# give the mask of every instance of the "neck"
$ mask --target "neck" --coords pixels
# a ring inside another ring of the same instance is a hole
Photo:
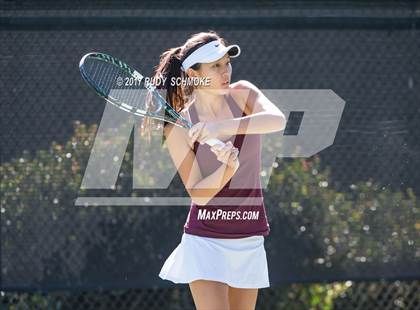
[[[219,94],[212,94],[211,92],[199,91],[195,90],[194,92],[195,96],[195,99],[193,103],[195,106],[195,108],[203,114],[218,115],[222,109],[225,102],[224,96]]]

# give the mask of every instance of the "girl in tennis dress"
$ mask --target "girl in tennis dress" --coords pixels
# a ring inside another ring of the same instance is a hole
[[[239,45],[229,45],[214,31],[193,34],[182,46],[168,50],[162,54],[155,72],[155,78],[167,78],[163,85],[168,103],[179,113],[194,124],[190,131],[165,122],[164,127],[165,141],[172,159],[192,201],[180,243],[166,260],[159,274],[161,278],[177,283],[188,283],[197,309],[255,309],[258,289],[270,286],[264,240],[270,230],[266,215],[260,181],[261,145],[261,134],[283,130],[285,125],[284,114],[260,92],[251,82],[243,81],[231,83],[232,68],[229,60],[240,55]],[[226,143],[224,147],[217,145],[211,147],[204,142],[213,137]],[[178,78],[196,78],[194,83],[187,84],[173,83]]]

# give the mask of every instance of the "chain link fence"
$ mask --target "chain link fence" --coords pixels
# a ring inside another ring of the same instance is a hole
[[[199,5],[194,1],[179,2],[175,8],[172,2],[96,1],[86,3],[79,1],[1,1],[0,6],[0,61],[2,72],[0,90],[3,97],[1,108],[1,269],[1,306],[10,309],[195,309],[188,285],[173,285],[157,277],[163,262],[179,241],[188,209],[168,207],[75,207],[74,202],[80,196],[98,196],[187,195],[177,175],[167,190],[132,190],[133,144],[130,140],[115,190],[81,190],[80,185],[104,109],[104,102],[86,87],[78,71],[78,61],[87,52],[102,51],[123,59],[150,77],[162,51],[183,43],[191,33],[215,29],[230,43],[241,45],[242,55],[233,61],[233,80],[249,80],[262,89],[331,89],[347,102],[333,145],[310,158],[277,158],[264,196],[271,232],[265,242],[268,258],[271,287],[259,291],[257,309],[419,309],[420,223],[417,198],[420,193],[420,40],[419,32],[420,8],[416,1],[370,2],[345,1],[334,5],[327,2],[250,1]],[[160,163],[162,169],[169,169],[168,163]]]

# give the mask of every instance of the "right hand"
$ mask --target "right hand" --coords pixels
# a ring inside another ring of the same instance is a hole
[[[228,141],[225,145],[225,146],[221,148],[218,144],[213,146],[210,148],[212,152],[216,155],[218,160],[223,163],[230,167],[235,169],[239,168],[239,161],[238,156],[239,152],[237,148],[233,146],[232,142]]]

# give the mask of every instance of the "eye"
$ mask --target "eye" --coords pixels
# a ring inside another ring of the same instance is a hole
[[[213,67],[219,67],[221,65],[217,63],[218,64],[213,65]]]

